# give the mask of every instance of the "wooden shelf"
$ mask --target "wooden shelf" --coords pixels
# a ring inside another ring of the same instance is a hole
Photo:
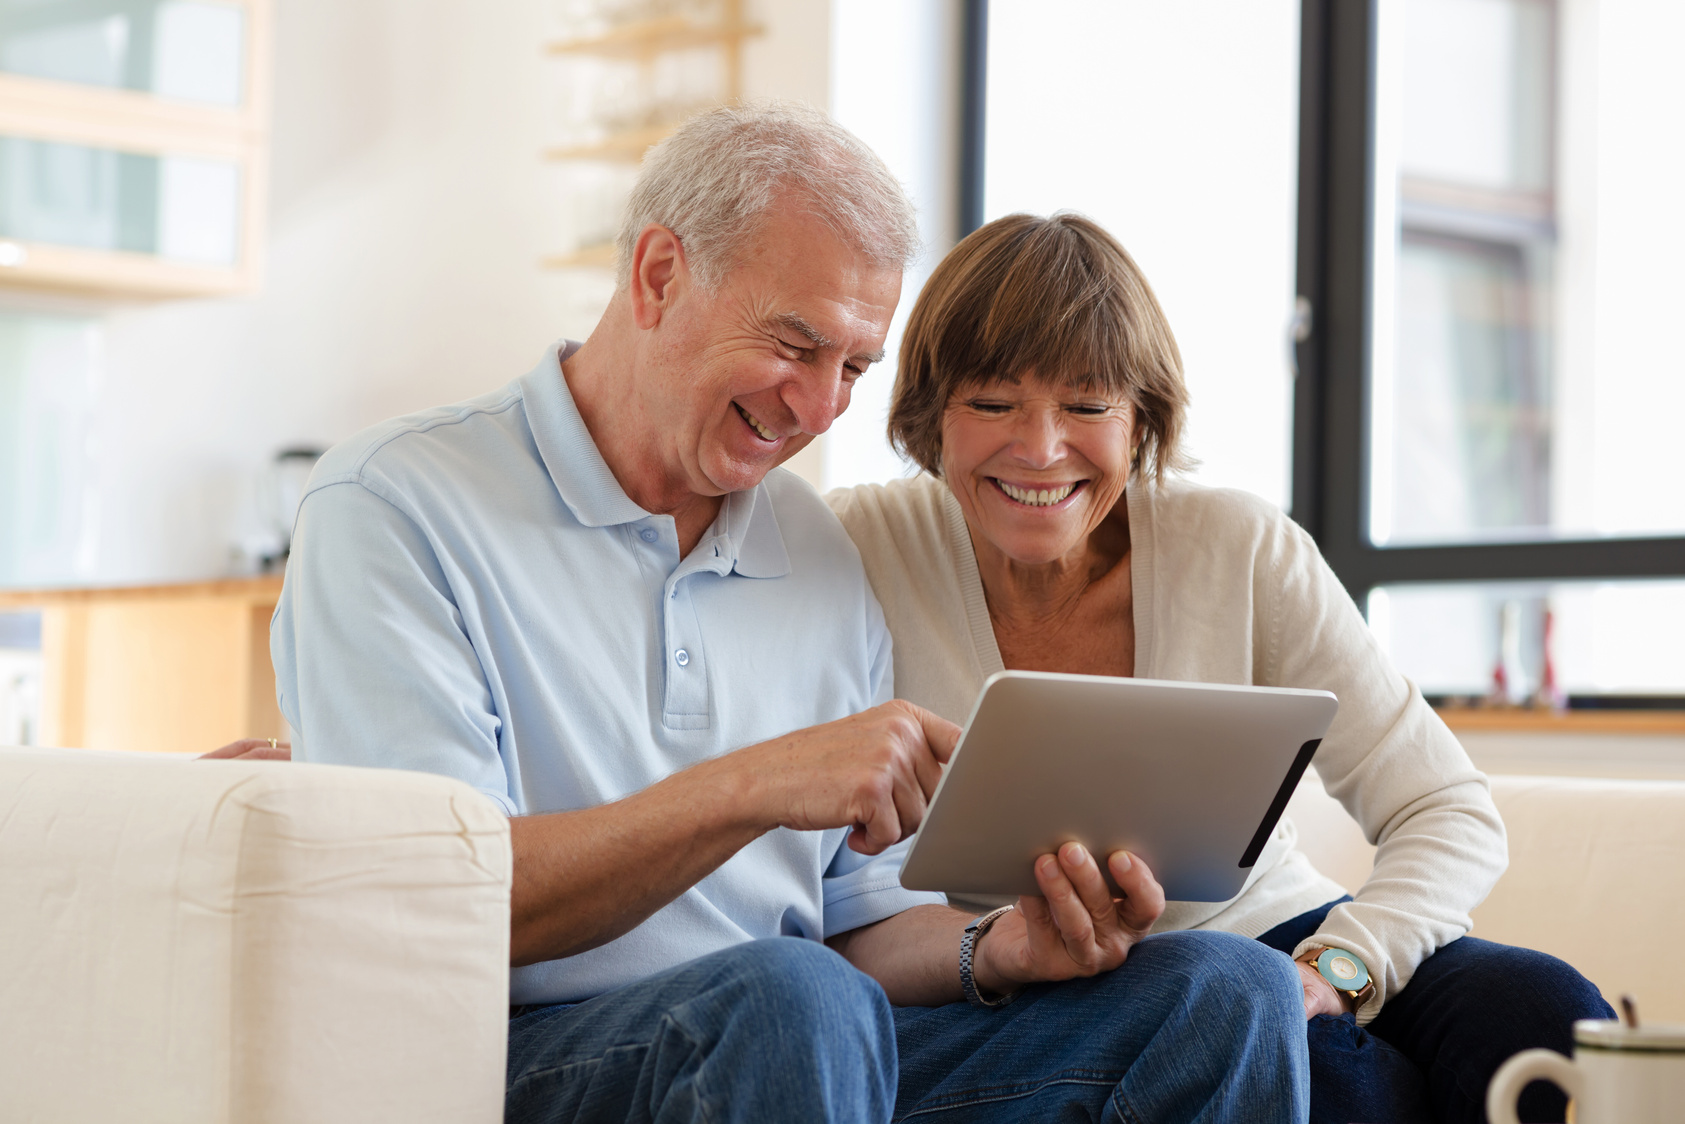
[[[591,160],[630,163],[639,163],[648,149],[674,132],[679,122],[668,122],[612,134],[601,141],[585,145],[553,148],[545,152],[545,158],[552,161]]]
[[[546,268],[555,269],[613,269],[616,263],[616,246],[612,242],[588,246],[567,254],[551,256],[543,259],[541,264]]]
[[[189,264],[133,252],[102,250],[0,239],[0,287],[64,291],[104,297],[130,297],[144,300],[231,295],[254,291],[258,286],[257,266],[251,257],[237,265],[222,266]]]
[[[1685,711],[1655,710],[1577,710],[1563,712],[1503,707],[1442,707],[1437,712],[1452,730],[1470,732],[1609,734],[1685,734]]]
[[[762,33],[764,29],[759,25],[737,21],[729,21],[716,24],[699,24],[683,17],[668,17],[657,19],[636,21],[618,26],[602,35],[554,42],[547,46],[550,55],[589,55],[615,57],[647,58],[663,52],[721,44],[734,44]]]

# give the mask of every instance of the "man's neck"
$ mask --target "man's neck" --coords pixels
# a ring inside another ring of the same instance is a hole
[[[563,363],[563,376],[586,428],[612,474],[628,497],[648,512],[674,517],[681,557],[688,555],[718,515],[724,497],[697,494],[682,479],[674,480],[662,455],[660,429],[645,415],[642,400],[625,390],[634,358],[625,347],[616,345],[616,334],[599,329]],[[613,302],[603,320],[607,320],[617,312]]]

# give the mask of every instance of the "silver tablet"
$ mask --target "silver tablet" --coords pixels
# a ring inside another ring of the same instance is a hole
[[[1337,699],[1330,692],[1016,671],[1004,671],[987,679],[905,862],[900,881],[909,889],[985,895],[1039,894],[1033,871],[1034,860],[1073,839],[1102,857],[1124,848],[1144,859],[1171,900],[1223,902],[1237,896],[1337,710]]]

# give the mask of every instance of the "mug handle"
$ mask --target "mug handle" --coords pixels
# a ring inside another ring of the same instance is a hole
[[[1511,1056],[1494,1074],[1489,1085],[1486,1100],[1486,1113],[1491,1124],[1519,1124],[1516,1108],[1519,1095],[1529,1082],[1541,1079],[1555,1084],[1571,1097],[1580,1098],[1583,1088],[1582,1074],[1570,1059],[1550,1049],[1530,1049]]]

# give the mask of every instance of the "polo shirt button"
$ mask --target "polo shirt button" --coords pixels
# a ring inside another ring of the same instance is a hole
[[[647,528],[640,531],[640,538],[647,543],[652,543],[656,541],[658,537],[658,532],[653,529]]]
[[[686,649],[681,648],[675,651],[674,655],[674,659],[678,666],[683,667],[687,666],[690,661],[690,657]]]

